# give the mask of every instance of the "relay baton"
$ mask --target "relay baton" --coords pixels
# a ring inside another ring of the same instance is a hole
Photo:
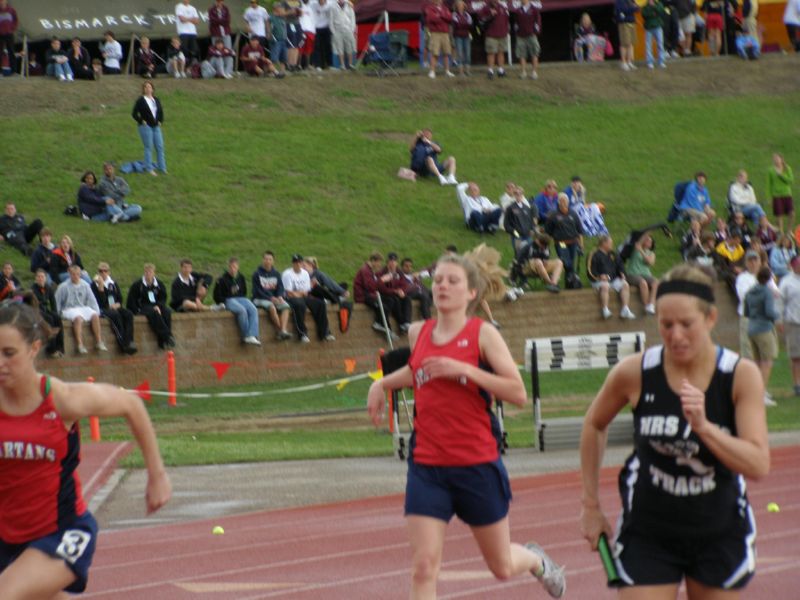
[[[605,532],[601,534],[598,541],[598,549],[603,567],[606,574],[608,586],[615,587],[622,585],[622,580],[618,574]]]

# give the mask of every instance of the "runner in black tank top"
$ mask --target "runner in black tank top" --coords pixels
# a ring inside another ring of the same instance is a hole
[[[601,532],[612,538],[617,569],[623,582],[619,597],[629,599],[663,600],[676,598],[680,582],[685,579],[690,600],[709,598],[738,598],[738,592],[753,575],[755,564],[755,523],[745,492],[744,477],[759,478],[769,471],[769,456],[761,377],[754,363],[714,344],[710,335],[717,318],[710,278],[696,267],[682,265],[669,272],[659,286],[657,309],[659,329],[664,344],[624,360],[612,370],[586,416],[581,442],[581,453],[584,489],[581,522],[584,535],[595,550]],[[603,513],[598,498],[599,473],[607,425],[626,404],[630,404],[634,415],[634,450],[618,476],[623,509],[615,536]]]

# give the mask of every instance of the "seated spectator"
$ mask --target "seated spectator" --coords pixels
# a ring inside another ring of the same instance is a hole
[[[746,251],[750,246],[753,239],[753,232],[743,214],[742,212],[734,211],[731,215],[728,225],[728,230],[738,229],[741,235],[741,241]]]
[[[751,240],[750,246],[745,250],[753,250],[758,253],[761,264],[765,266],[769,264],[769,259],[768,252],[764,248],[759,238],[755,237]]]
[[[87,49],[83,47],[80,39],[76,37],[71,40],[71,46],[68,55],[69,65],[74,75],[75,79],[84,80],[94,80],[98,69],[93,66],[91,58]]]
[[[316,257],[308,256],[304,260],[304,268],[310,275],[312,287],[311,294],[312,295],[322,299],[329,304],[338,304],[339,308],[339,317],[340,331],[344,333],[348,328],[353,306],[349,292],[346,288],[347,283],[339,283],[334,280],[328,275],[320,270],[318,264]]]
[[[420,313],[423,319],[427,320],[431,318],[432,293],[421,281],[419,277],[414,273],[413,266],[413,260],[407,257],[402,260],[401,264],[402,282],[406,296],[412,300],[417,300],[419,303]]]
[[[766,215],[762,215],[758,222],[758,226],[754,235],[760,242],[765,251],[770,254],[775,246],[780,232],[774,227],[769,222]]]
[[[393,335],[389,323],[389,316],[394,311],[394,295],[384,295],[379,288],[380,279],[378,273],[383,269],[383,256],[378,252],[373,252],[368,259],[355,275],[353,286],[354,298],[357,303],[362,303],[373,309],[375,315],[372,327],[376,331]]]
[[[691,219],[695,219],[699,221],[704,228],[707,225],[717,216],[711,205],[711,200],[706,185],[706,174],[700,171],[695,174],[694,179],[687,185],[682,198],[678,205],[679,211]]]
[[[213,294],[215,303],[224,304],[226,309],[235,315],[243,343],[251,345],[260,346],[258,313],[256,307],[247,297],[246,281],[239,271],[239,262],[237,257],[231,257],[228,261],[227,269],[216,281]]]
[[[124,216],[122,209],[117,206],[115,200],[108,196],[103,195],[96,186],[96,179],[95,174],[91,171],[86,171],[81,178],[81,185],[77,193],[78,205],[80,211],[85,219],[95,221],[101,222],[109,221],[113,224],[119,222]]]
[[[680,250],[684,261],[690,260],[688,257],[689,253],[698,249],[699,249],[702,244],[702,234],[700,222],[696,220],[692,220],[690,223],[690,228],[684,235],[681,240]],[[714,234],[710,234],[713,241],[714,237]]]
[[[700,265],[715,268],[715,270],[720,270],[717,266],[721,258],[716,252],[716,242],[714,236],[711,232],[705,232],[701,234],[701,245],[693,246],[687,250],[685,260],[689,262],[695,262]]]
[[[409,148],[411,159],[410,169],[420,176],[436,176],[441,185],[457,185],[456,174],[456,159],[452,156],[448,156],[443,163],[439,163],[439,155],[442,151],[441,145],[432,140],[432,131],[426,128],[416,132]]]
[[[243,46],[240,57],[245,72],[252,76],[259,77],[265,76],[270,73],[277,78],[284,76],[276,70],[272,61],[268,59],[265,51],[257,37],[251,37],[248,43]]]
[[[480,189],[475,182],[457,184],[456,189],[457,197],[463,210],[465,222],[469,228],[478,233],[493,233],[497,231],[502,209],[484,196],[480,196]]]
[[[392,297],[391,312],[397,323],[400,333],[406,333],[411,325],[412,304],[411,299],[405,292],[405,280],[399,270],[398,266],[398,255],[391,251],[387,256],[386,266],[378,274],[378,288],[382,297]]]
[[[282,341],[292,338],[287,329],[291,307],[286,300],[286,293],[283,286],[281,273],[274,267],[274,253],[268,249],[262,256],[262,263],[252,275],[252,301],[255,306],[263,308],[266,312],[270,320],[278,331],[277,340]]]
[[[715,249],[716,256],[715,261],[720,279],[732,286],[737,275],[743,271],[743,260],[746,253],[741,241],[741,232],[737,229],[732,229],[727,239],[717,245]]]
[[[8,244],[27,256],[32,256],[33,250],[30,244],[40,233],[43,227],[43,222],[39,219],[34,219],[29,225],[23,215],[17,212],[16,205],[12,202],[8,202],[5,207],[4,215],[0,219],[0,233]]]
[[[324,301],[310,294],[311,290],[311,282],[309,273],[302,268],[304,258],[299,254],[293,254],[292,259],[292,266],[282,272],[282,283],[286,292],[287,300],[292,309],[296,328],[301,344],[310,342],[305,321],[306,310],[310,311],[315,322],[317,334],[320,340],[335,341],[335,337],[331,333],[329,327],[326,306]]]
[[[655,303],[658,284],[658,280],[652,275],[651,268],[655,264],[654,241],[650,233],[645,233],[635,242],[633,251],[627,262],[625,271],[628,283],[633,286],[638,286],[641,300],[645,307],[645,313],[655,315]]]
[[[123,306],[123,296],[120,288],[110,275],[110,265],[105,262],[100,262],[97,268],[98,272],[93,279],[91,286],[92,291],[99,307],[101,316],[107,318],[121,351],[126,354],[132,355],[138,351],[134,341],[134,324],[133,313]]]
[[[46,275],[46,281],[48,284],[52,283],[52,279],[50,275],[52,256],[52,252],[55,247],[52,241],[52,231],[44,226],[39,232],[40,243],[33,251],[31,255],[30,270],[34,274],[40,269],[45,271]]]
[[[23,287],[20,281],[14,274],[14,268],[12,262],[4,262],[2,268],[2,272],[0,272],[0,300],[12,299],[19,296],[23,289]]]
[[[174,78],[186,78],[186,58],[181,46],[180,38],[173,36],[167,49],[167,73],[174,76]]]
[[[192,259],[185,258],[180,261],[180,270],[171,284],[170,307],[177,312],[199,312],[211,310],[219,310],[223,307],[216,305],[210,306],[203,304],[213,280],[211,275],[203,273],[194,273]]]
[[[81,279],[81,267],[73,263],[69,268],[69,279],[60,284],[55,293],[56,304],[58,312],[62,318],[71,322],[78,354],[87,354],[88,352],[83,342],[83,322],[89,322],[94,336],[96,349],[102,353],[108,350],[102,338],[100,324],[100,310],[90,285]]]
[[[235,54],[232,49],[225,46],[223,38],[216,38],[214,44],[208,48],[208,60],[216,76],[227,79],[233,79],[234,61]]]
[[[577,214],[569,209],[569,198],[561,192],[558,196],[558,208],[549,213],[545,222],[545,231],[554,240],[557,257],[563,262],[566,273],[566,282],[568,286],[575,286],[570,280],[578,277],[575,270],[578,253],[583,253],[583,229]]]
[[[28,76],[34,77],[37,76],[41,76],[45,74],[45,69],[43,65],[39,61],[38,63],[38,58],[35,52],[30,52],[29,56],[28,67]]]
[[[109,30],[104,33],[104,42],[100,44],[99,48],[103,59],[103,65],[102,69],[104,74],[121,74],[121,61],[123,57],[122,47],[116,39],[113,32]]]
[[[558,196],[559,196],[557,183],[552,179],[547,181],[542,191],[534,197],[533,201],[538,211],[540,221],[543,225],[546,224],[547,216],[558,208]]]
[[[717,244],[721,243],[727,239],[729,234],[728,229],[729,229],[728,224],[722,217],[717,217],[715,223],[715,227],[714,236]]]
[[[780,234],[778,238],[775,246],[769,254],[769,265],[772,271],[779,280],[792,271],[791,266],[791,260],[797,255],[792,243],[791,237],[785,234]]]
[[[116,175],[113,163],[109,162],[105,162],[103,167],[104,171],[104,175],[98,185],[98,191],[105,197],[109,197],[113,199],[117,208],[121,209],[122,215],[118,217],[118,221],[124,222],[137,220],[141,217],[142,209],[140,205],[127,202],[126,199],[130,192],[130,188],[126,181],[121,177]],[[114,215],[118,214],[115,210]]]
[[[765,215],[765,212],[758,202],[753,187],[749,182],[747,172],[743,169],[738,172],[735,180],[730,186],[728,192],[728,199],[732,212],[742,212],[746,218],[756,224],[760,221],[761,217]]]
[[[136,56],[136,73],[140,76],[147,79],[155,78],[157,75],[157,56],[150,46],[150,39],[144,35],[140,40],[140,46],[137,51]]]
[[[88,274],[84,269],[80,255],[75,251],[72,239],[67,235],[63,235],[59,243],[59,247],[53,250],[51,256],[51,269],[50,274],[53,281],[56,285],[69,279],[68,269],[73,264],[77,264],[81,269],[81,277],[87,284],[91,285],[91,279]]]
[[[512,190],[513,198],[512,203],[508,205],[504,212],[503,225],[506,232],[510,234],[512,249],[515,255],[522,246],[532,243],[538,220],[538,213],[535,213],[535,206],[531,207],[524,195],[524,190],[520,187],[515,185]]]
[[[126,306],[134,315],[141,315],[145,316],[151,329],[156,335],[159,347],[163,349],[175,348],[176,343],[171,331],[171,312],[166,303],[167,298],[166,289],[157,279],[155,265],[146,262],[143,271],[143,277],[132,284],[129,291]]]
[[[570,185],[566,187],[563,191],[568,197],[570,202],[569,206],[573,211],[579,205],[585,204],[586,198],[586,190],[583,184],[580,176],[575,175],[571,179]]]
[[[559,281],[564,268],[563,260],[551,258],[549,247],[552,239],[548,234],[536,233],[532,242],[521,247],[515,258],[515,262],[520,268],[522,277],[535,276],[540,278],[549,292],[559,293]]]
[[[579,22],[576,27],[576,33],[573,51],[577,62],[602,62],[605,58],[605,52],[606,42],[605,38],[597,34],[595,27],[589,14],[585,12],[581,15]]]
[[[66,52],[62,49],[60,39],[53,37],[49,48],[46,53],[46,72],[48,76],[52,76],[62,81],[73,81],[73,72],[70,66],[69,59]]]
[[[45,349],[48,358],[61,358],[64,353],[64,346],[62,320],[58,313],[55,297],[55,287],[48,282],[49,274],[43,269],[38,269],[35,274],[34,283],[31,290],[37,302],[40,315],[45,322],[50,326],[52,334],[48,340]]]
[[[609,319],[613,315],[608,307],[609,297],[609,288],[614,289],[619,295],[622,306],[620,317],[624,319],[634,319],[636,315],[629,309],[629,302],[630,290],[621,261],[613,250],[613,242],[610,236],[603,235],[599,237],[597,249],[591,255],[588,266],[588,275],[594,289],[598,291],[601,304],[601,312],[604,319]]]
[[[737,53],[743,60],[756,60],[760,57],[761,47],[758,37],[755,34],[737,30],[736,33],[735,44]]]
[[[584,185],[580,183],[581,193],[572,197],[580,199],[576,203],[571,199],[570,210],[574,211],[581,223],[585,236],[592,237],[596,237],[602,235],[608,235],[608,230],[605,223],[603,214],[604,208],[601,204],[587,201]]]

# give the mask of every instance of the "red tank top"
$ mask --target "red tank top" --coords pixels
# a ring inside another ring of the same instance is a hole
[[[414,432],[410,444],[412,457],[415,463],[436,466],[466,466],[496,461],[499,457],[498,444],[499,428],[491,408],[491,396],[470,380],[459,381],[440,378],[428,379],[421,366],[424,358],[431,356],[445,356],[489,370],[487,366],[481,364],[479,337],[482,320],[472,317],[457,335],[446,344],[437,345],[431,339],[436,320],[429,320],[424,323],[408,363],[413,372],[415,409]]]
[[[67,526],[86,510],[76,469],[80,458],[80,435],[77,423],[68,431],[54,406],[48,378],[42,375],[41,383],[42,402],[31,414],[13,417],[0,411],[0,540],[12,544],[24,543],[47,535]]]

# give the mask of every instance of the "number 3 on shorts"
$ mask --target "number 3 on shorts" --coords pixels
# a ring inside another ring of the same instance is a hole
[[[72,529],[64,532],[61,542],[55,553],[69,563],[74,564],[83,554],[91,540],[91,534],[81,530]]]

